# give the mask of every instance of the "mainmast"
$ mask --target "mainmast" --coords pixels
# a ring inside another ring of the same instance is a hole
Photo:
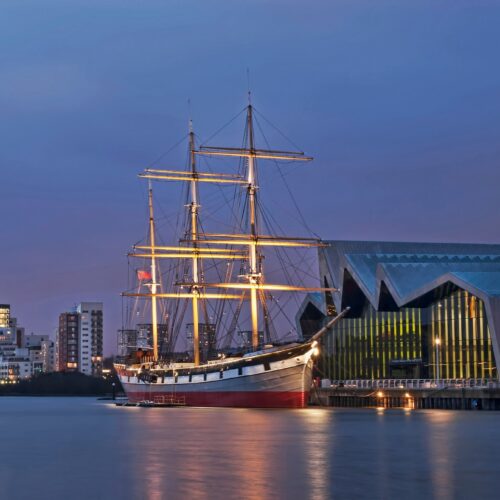
[[[308,291],[319,290],[324,291],[324,288],[299,287],[296,286],[264,283],[260,261],[260,253],[257,247],[270,246],[305,247],[324,246],[324,244],[315,240],[288,238],[277,238],[258,234],[257,206],[256,159],[262,159],[266,160],[307,161],[313,160],[300,152],[296,152],[262,149],[256,149],[255,144],[253,122],[253,108],[250,101],[247,107],[246,125],[247,129],[247,145],[240,148],[201,146],[195,153],[200,155],[245,158],[247,162],[246,186],[248,197],[248,211],[249,233],[238,235],[218,234],[197,236],[197,245],[213,244],[218,245],[226,244],[248,246],[248,271],[246,275],[247,283],[204,283],[200,285],[204,288],[217,288],[250,290],[250,306],[253,349],[257,349],[259,345],[259,295],[261,297],[266,327],[269,328],[268,311],[265,302],[265,294],[267,290]]]
[[[249,218],[251,242],[249,246],[249,269],[248,278],[250,283],[255,285],[259,283],[260,275],[258,268],[257,249],[256,243],[257,239],[256,200],[255,158],[255,151],[252,112],[252,105],[249,104],[247,110],[248,153],[247,159],[248,163],[248,172],[247,172],[249,208]],[[252,337],[252,348],[258,349],[258,333],[259,323],[258,312],[257,289],[255,286],[250,289],[251,313]]]
[[[189,126],[189,144],[191,172],[192,175],[190,184],[191,202],[189,207],[191,218],[191,234],[192,246],[194,250],[192,254],[192,271],[193,285],[191,290],[192,294],[193,339],[193,354],[195,366],[198,366],[200,362],[199,337],[199,311],[198,307],[199,291],[198,285],[199,281],[199,262],[198,255],[196,251],[198,235],[198,201],[196,175],[196,163],[194,134],[192,126],[192,122],[190,119]]]
[[[156,277],[157,271],[156,265],[155,242],[155,228],[153,202],[153,194],[151,181],[149,181],[148,201],[149,207],[149,224],[150,238],[151,256],[150,254],[151,262],[151,282],[150,286],[151,290],[151,307],[152,325],[153,347],[153,357],[156,362],[158,359],[158,337],[157,314],[157,286],[158,286]]]

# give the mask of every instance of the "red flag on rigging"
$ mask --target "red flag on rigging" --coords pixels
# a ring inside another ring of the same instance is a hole
[[[137,272],[137,276],[138,280],[144,281],[145,280],[151,280],[152,278],[150,271],[138,269]]]

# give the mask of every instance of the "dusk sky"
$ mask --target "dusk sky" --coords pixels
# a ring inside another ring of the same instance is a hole
[[[29,332],[54,334],[59,314],[83,299],[105,302],[105,352],[115,350],[115,332],[121,325],[121,292],[126,286],[127,250],[146,233],[145,184],[135,176],[186,134],[189,100],[197,133],[206,138],[245,107],[249,67],[254,106],[316,161],[291,168],[288,178],[310,227],[324,239],[350,239],[500,243],[500,64],[500,2],[449,0],[241,1],[3,0],[0,7],[0,142],[2,238],[0,303],[11,303],[12,313]],[[161,166],[184,166],[185,148],[167,155]],[[225,145],[237,145],[238,135],[228,135]]]

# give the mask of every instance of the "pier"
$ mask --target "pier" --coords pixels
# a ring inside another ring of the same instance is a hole
[[[369,407],[392,408],[425,409],[476,410],[500,410],[500,383],[489,379],[445,380],[432,380],[402,379],[400,380],[361,380],[331,381],[323,380],[318,388],[312,393],[311,402],[322,406],[341,407]]]

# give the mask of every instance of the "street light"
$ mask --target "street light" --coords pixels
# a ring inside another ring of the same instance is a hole
[[[436,371],[435,376],[436,374],[436,381],[438,382],[440,378],[440,373],[439,354],[439,347],[441,343],[441,342],[440,338],[436,337],[434,340],[435,348],[435,353]]]

